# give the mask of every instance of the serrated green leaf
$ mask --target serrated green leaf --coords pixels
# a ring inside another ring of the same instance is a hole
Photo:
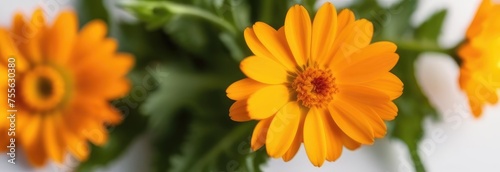
[[[259,171],[261,163],[265,163],[265,152],[258,151],[254,153],[250,153],[250,137],[255,123],[238,123],[230,120],[228,116],[228,109],[232,102],[224,94],[225,87],[216,89],[207,89],[203,91],[197,91],[192,88],[188,88],[185,90],[192,90],[199,93],[195,96],[186,100],[180,108],[182,110],[172,113],[151,114],[171,118],[167,120],[151,117],[153,121],[162,121],[161,125],[157,125],[153,130],[158,137],[155,145],[162,151],[155,155],[155,171],[233,171],[243,168],[248,168],[254,171]],[[165,110],[166,106],[171,106],[165,101],[160,101],[162,106],[156,107],[156,112]],[[173,93],[164,92],[163,97]],[[183,83],[183,87],[190,87],[189,84]],[[186,94],[184,91],[177,94]],[[253,160],[247,160],[250,156]],[[176,91],[183,91],[177,88]],[[169,145],[174,147],[167,148]]]
[[[164,124],[164,121],[170,121],[170,115],[180,107],[184,105],[203,91],[213,89],[215,84],[217,84],[217,80],[215,80],[211,77],[202,75],[197,75],[182,70],[177,67],[170,65],[171,66],[162,67],[159,70],[166,74],[160,80],[160,89],[149,96],[144,105],[141,109],[143,113],[152,116],[152,120],[150,126],[154,128],[158,127],[160,124]]]
[[[205,121],[196,121],[191,127],[190,135],[187,139],[182,148],[182,152],[180,155],[172,157],[171,161],[173,166],[173,168],[167,171],[175,172],[194,171],[234,171],[244,169],[243,171],[260,171],[260,167],[266,156],[266,152],[262,150],[254,152],[250,152],[250,138],[252,129],[255,123],[248,123],[240,124],[234,128],[229,128],[218,125],[213,125],[217,123],[208,123]],[[253,157],[257,158],[256,161],[248,161],[247,157]]]
[[[428,19],[424,22],[416,29],[415,34],[416,39],[418,39],[424,41],[436,42],[441,31],[444,19],[445,19],[447,12],[448,11],[444,9],[435,13]]]
[[[167,23],[169,24],[164,25],[164,32],[170,35],[172,39],[181,47],[184,49],[189,50],[193,53],[202,54],[206,49],[208,44],[210,43],[208,35],[207,28],[206,23],[200,22],[198,18],[194,18],[189,16],[176,15]]]

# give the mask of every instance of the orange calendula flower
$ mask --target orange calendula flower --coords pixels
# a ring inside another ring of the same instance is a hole
[[[483,107],[487,104],[494,104],[498,102],[498,91],[500,88],[500,49],[497,47],[500,47],[500,12],[500,4],[495,4],[490,0],[483,0],[466,34],[466,42],[459,48],[458,53],[462,61],[460,73],[459,84],[468,96],[471,109],[475,117],[481,117]]]
[[[124,96],[128,91],[131,83],[124,77],[134,64],[133,55],[116,52],[117,46],[117,41],[106,37],[107,28],[104,22],[97,20],[90,22],[79,32],[77,17],[74,12],[68,11],[60,13],[51,27],[46,24],[42,10],[38,9],[33,14],[31,18],[27,20],[20,14],[15,15],[11,29],[0,28],[0,72],[2,77],[0,85],[1,89],[0,96],[7,97],[7,77],[8,58],[15,58],[16,90],[15,103],[16,115],[15,136],[17,148],[21,147],[26,154],[29,162],[34,166],[41,166],[50,160],[61,163],[68,152],[80,160],[85,160],[89,153],[87,144],[88,140],[97,145],[105,144],[108,136],[105,124],[115,125],[121,122],[122,118],[119,112],[108,101]],[[11,127],[10,121],[0,117],[0,128],[2,136],[0,141],[3,152],[10,141],[5,131]],[[7,109],[6,104],[2,102],[1,109]]]
[[[370,43],[373,35],[373,24],[365,19],[356,20],[352,11],[346,9],[338,14],[333,4],[327,2],[318,11],[313,21],[303,6],[295,5],[288,11],[283,27],[276,30],[264,23],[258,22],[251,28],[247,28],[244,33],[245,39],[249,47],[255,55],[248,57],[241,62],[240,68],[247,77],[230,85],[227,90],[227,97],[237,101],[230,107],[230,118],[235,121],[259,120],[254,130],[251,142],[252,149],[257,150],[265,144],[267,152],[273,158],[281,158],[285,161],[292,160],[303,141],[308,156],[313,165],[320,166],[326,161],[334,161],[340,156],[344,146],[352,150],[357,149],[362,144],[372,144],[375,138],[383,138],[387,130],[384,120],[393,120],[399,111],[393,101],[402,94],[403,84],[400,79],[390,72],[399,59],[396,45],[390,42],[382,42]]]

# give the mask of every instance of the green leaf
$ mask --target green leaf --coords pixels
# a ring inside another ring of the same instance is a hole
[[[404,91],[402,96],[396,100],[399,110],[398,115],[394,121],[394,127],[391,133],[392,137],[399,139],[404,142],[407,146],[414,164],[415,170],[418,172],[424,172],[425,169],[418,154],[418,145],[424,134],[423,127],[423,120],[427,117],[433,116],[436,117],[436,112],[425,95],[423,93],[416,79],[415,72],[415,60],[421,52],[411,50],[399,49],[397,53],[401,56],[399,63],[392,71],[404,82]]]
[[[389,25],[388,29],[386,29],[386,33],[390,33],[396,37],[407,32],[410,28],[411,30],[411,26],[410,24],[411,18],[417,7],[418,1],[416,0],[403,0],[398,4],[394,5],[394,6],[389,8],[389,15],[391,15],[391,18],[387,20],[387,25]]]
[[[250,1],[251,15],[251,23],[259,21],[265,22],[276,29],[284,25],[284,21],[287,11],[289,7],[288,0],[253,0],[255,1]]]
[[[184,107],[189,103],[193,101],[203,93],[208,91],[227,87],[229,84],[224,75],[203,74],[192,71],[191,66],[178,62],[170,62],[170,65],[157,66],[155,70],[162,76],[154,76],[160,84],[159,89],[151,94],[141,108],[142,113],[151,116],[151,120],[149,126],[154,129],[159,131],[168,130],[169,125],[173,122],[172,119],[175,118],[175,114],[180,108]],[[223,110],[227,111],[227,107]]]
[[[239,169],[245,169],[245,171],[260,171],[260,165],[264,163],[267,156],[265,151],[250,152],[250,143],[251,133],[255,124],[254,122],[242,123],[238,123],[230,120],[228,116],[228,109],[232,101],[227,98],[224,93],[224,89],[209,89],[205,91],[201,91],[190,88],[184,90],[191,90],[198,92],[196,96],[186,95],[183,96],[192,97],[185,100],[178,99],[177,101],[184,103],[179,105],[177,112],[154,114],[151,115],[160,115],[164,118],[171,118],[167,120],[151,116],[152,121],[160,121],[161,125],[153,125],[152,130],[156,136],[155,146],[159,151],[155,156],[154,171],[223,171],[235,171]],[[166,101],[159,101],[162,105],[157,107],[155,112],[164,111],[166,106],[170,106]],[[164,92],[162,96],[168,96],[171,92]],[[187,94],[176,89],[177,94]],[[189,84],[184,84],[183,87],[189,87]]]
[[[443,9],[433,14],[429,19],[424,22],[416,29],[415,34],[416,39],[418,39],[424,41],[436,42],[441,31],[444,19],[445,19],[447,12],[447,10]]]
[[[164,26],[164,32],[168,34],[172,39],[174,41],[181,47],[186,50],[190,50],[191,53],[202,54],[206,49],[208,44],[210,43],[209,36],[206,27],[206,23],[200,22],[199,18],[194,18],[190,16],[175,15],[168,24]]]
[[[380,40],[381,32],[385,28],[385,24],[388,18],[392,16],[388,16],[390,11],[387,9],[382,8],[376,0],[357,0],[356,2],[349,7],[347,8],[354,12],[356,19],[364,18],[372,22],[372,23],[374,27],[374,41]],[[339,8],[338,13],[342,12]]]
[[[133,54],[136,58],[135,69],[145,70],[152,62],[157,62],[158,60],[162,60],[172,55],[178,48],[177,46],[173,44],[169,37],[162,30],[154,31],[146,30],[146,26],[142,23],[117,23],[115,29],[112,33],[113,37],[117,38],[120,44],[118,49],[123,52],[127,52]]]
[[[152,156],[153,163],[152,161],[151,171],[155,171],[162,172],[166,171],[172,167],[172,165],[169,161],[172,155],[178,154],[182,151],[179,149],[183,144],[182,140],[185,140],[189,132],[190,125],[188,125],[193,119],[191,112],[190,113],[188,109],[184,108],[179,110],[173,114],[172,123],[170,123],[167,130],[152,130],[155,132],[151,132],[153,143],[153,147],[154,151]],[[175,139],[177,141],[171,141]]]
[[[241,61],[244,57],[245,56],[243,50],[239,47],[241,47],[239,43],[228,34],[226,33],[221,33],[219,36],[219,38],[222,42],[228,48],[231,55],[235,61]]]
[[[121,4],[125,9],[131,12],[136,15],[140,19],[148,23],[154,23],[155,26],[159,25],[160,21],[169,21],[165,19],[173,15],[182,15],[198,17],[210,22],[215,25],[228,32],[234,35],[238,33],[236,29],[232,24],[208,11],[204,10],[204,9],[188,5],[167,1],[128,1]]]
[[[193,53],[199,56],[206,56],[218,50],[226,51],[228,50],[234,59],[241,60],[245,53],[242,49],[243,45],[241,40],[243,36],[242,29],[236,29],[236,27],[245,28],[248,24],[248,9],[247,4],[242,1],[234,2],[230,0],[228,1],[216,2],[196,1],[189,5],[171,2],[156,2],[144,1],[132,2],[123,4],[124,8],[127,9],[141,20],[147,24],[148,29],[156,29],[161,27],[164,31],[176,45],[190,53]],[[233,21],[233,23],[228,22]]]
[[[379,31],[381,31],[384,38],[392,40],[400,39],[404,39],[409,36],[413,28],[410,23],[412,15],[416,9],[418,0],[402,0],[401,2],[390,7],[384,14],[383,19],[375,22],[380,22],[380,26]]]
[[[82,26],[92,20],[97,19],[103,20],[105,23],[109,23],[109,17],[108,12],[104,5],[104,1],[102,0],[86,0],[84,1],[76,1],[76,5],[78,13],[78,18],[81,26]]]
[[[186,140],[182,147],[182,151],[179,155],[172,157],[171,162],[173,166],[169,171],[173,172],[196,171],[236,171],[240,169],[245,169],[242,171],[260,171],[260,165],[265,162],[267,156],[265,150],[262,149],[255,152],[250,152],[250,141],[252,128],[255,126],[255,123],[244,123],[240,124],[236,127],[225,127],[221,124],[198,120],[191,124],[190,136]]]
[[[247,1],[237,0],[228,0],[228,4],[224,7],[226,8],[230,8],[231,16],[233,20],[232,20],[237,28],[238,30],[243,31],[245,28],[250,26],[251,24],[250,18],[251,18],[250,10],[250,6]]]

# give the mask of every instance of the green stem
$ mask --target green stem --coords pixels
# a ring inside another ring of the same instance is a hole
[[[411,158],[414,164],[414,165],[416,172],[424,172],[426,171],[424,166],[422,162],[418,153],[417,145],[415,144],[407,144],[410,151]]]
[[[460,43],[453,47],[448,49],[441,48],[439,45],[433,44],[429,44],[413,41],[394,41],[400,50],[401,49],[416,52],[434,52],[441,53],[449,55],[456,61],[458,65],[461,65],[462,61],[459,57],[457,52],[462,43]]]
[[[461,42],[449,50],[450,51],[449,55],[453,58],[458,65],[461,66],[463,61],[462,60],[459,56],[458,53],[459,48],[460,48],[465,41],[463,41]]]
[[[460,57],[456,56],[452,56],[454,61],[456,62],[458,66],[462,66],[463,61]]]
[[[238,139],[242,138],[241,136],[243,135],[252,129],[255,125],[255,123],[248,122],[240,125],[239,125],[228,134],[221,140],[217,143],[215,147],[212,147],[210,151],[199,159],[195,165],[194,163],[191,169],[201,169],[202,166],[207,163],[214,158],[221,152],[222,152],[232,144],[233,142],[238,141]]]
[[[410,51],[419,52],[435,52],[447,54],[451,54],[450,49],[444,49],[442,48],[438,45],[432,44],[428,44],[412,41],[399,41],[401,42],[396,41],[394,42],[398,47],[398,49],[402,49]]]
[[[138,2],[125,2],[120,5],[126,7],[131,8],[137,7],[150,9],[152,11],[159,8],[165,9],[174,14],[187,15],[198,17],[204,19],[213,23],[219,26],[227,31],[233,35],[237,35],[238,33],[236,28],[232,24],[221,18],[211,13],[196,7],[189,6],[167,1],[156,2],[156,1],[142,1]]]
[[[260,1],[264,4],[261,7],[261,15],[260,20],[268,23],[272,21],[273,13],[274,11],[273,6],[275,1],[271,0],[266,0],[264,1]]]

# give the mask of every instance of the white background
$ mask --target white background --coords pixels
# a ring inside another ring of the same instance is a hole
[[[500,172],[500,164],[498,156],[500,152],[500,106],[486,107],[483,117],[479,119],[472,118],[468,111],[465,98],[459,89],[457,83],[458,67],[447,55],[428,53],[421,56],[417,63],[417,76],[424,90],[437,107],[443,119],[442,121],[433,121],[429,119],[425,121],[426,134],[421,144],[421,156],[429,172],[441,172],[445,171],[462,172],[478,171],[485,172]],[[312,171],[387,172],[413,172],[411,162],[405,146],[399,141],[386,138],[378,141],[373,146],[365,146],[356,151],[345,150],[340,159],[332,163],[326,163],[320,168],[313,167],[302,148],[292,161],[285,163],[280,159],[274,159],[264,166],[266,171],[282,171],[293,172]],[[449,10],[439,42],[444,46],[451,47],[462,39],[466,29],[474,14],[480,0],[459,1],[451,0],[421,0],[416,13],[411,20],[413,24],[418,25],[437,10],[445,8]],[[148,148],[148,136],[144,135],[142,139],[138,139],[124,155],[108,166],[98,170],[122,172],[131,171],[148,171],[150,150]],[[9,26],[13,14],[17,9],[29,15],[37,4],[59,3],[63,6],[54,6],[56,11],[69,6],[68,0],[17,0],[15,1],[0,1],[0,26],[5,27]],[[19,153],[18,165],[6,164],[7,158],[4,154],[0,156],[0,171],[35,171],[25,166],[26,160]],[[47,166],[36,171],[56,171],[58,167],[52,163]],[[338,6],[345,5],[346,1],[334,0],[334,4]],[[396,0],[382,0],[384,5],[393,4]]]

